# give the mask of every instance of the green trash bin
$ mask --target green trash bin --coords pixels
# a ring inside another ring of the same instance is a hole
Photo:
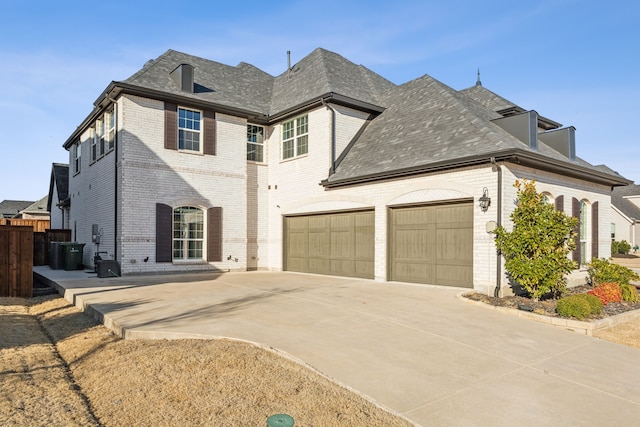
[[[70,271],[73,270],[81,270],[84,268],[83,261],[83,249],[85,245],[84,243],[65,242],[60,244],[63,246],[64,270]]]

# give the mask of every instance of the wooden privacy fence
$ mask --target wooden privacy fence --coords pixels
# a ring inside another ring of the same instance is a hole
[[[12,226],[0,225],[0,297],[12,297],[31,298],[33,294],[33,226]]]
[[[10,218],[0,218],[0,226],[4,225],[19,226],[28,226],[32,227],[34,232],[44,232],[50,228],[50,220],[32,219]]]

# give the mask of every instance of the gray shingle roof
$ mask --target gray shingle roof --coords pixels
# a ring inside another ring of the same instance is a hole
[[[268,113],[271,100],[273,77],[255,67],[245,63],[241,63],[235,67],[223,64],[172,50],[169,50],[158,58],[150,61],[139,71],[124,81],[131,85],[155,90],[179,96],[184,96],[198,100],[261,113]],[[194,66],[194,93],[183,92],[171,78],[170,73],[181,64],[186,64]]]
[[[0,218],[13,218],[23,210],[35,202],[31,201],[3,200],[5,201],[0,202]]]
[[[30,214],[39,213],[47,213],[49,212],[47,207],[48,205],[48,196],[49,195],[45,196],[39,200],[26,207],[26,208],[21,211],[23,213],[32,213]]]
[[[499,111],[514,107],[521,108],[512,102],[500,96],[480,85],[476,85],[460,91],[460,92],[465,95],[488,108],[494,111]]]
[[[640,185],[628,185],[630,186],[617,187],[612,191],[611,200],[612,204],[625,215],[630,218],[640,221],[640,209],[637,205],[625,198],[625,196],[640,196]]]
[[[537,151],[531,148],[491,121],[501,117],[494,109],[504,107],[504,103],[489,102],[485,105],[468,96],[469,91],[457,91],[427,75],[420,78],[400,86],[389,92],[383,102],[388,108],[370,124],[343,159],[332,176],[326,181],[330,183],[404,170],[411,170],[432,164],[453,163],[461,159],[482,156],[488,158],[497,153],[515,149],[543,156],[557,161],[571,163],[578,166],[595,170],[590,164],[580,159],[573,161],[539,141]],[[491,92],[484,90],[475,90],[476,94],[482,93],[486,95]]]
[[[449,167],[462,164],[464,159],[472,157],[487,159],[502,152],[519,157],[524,151],[531,162],[543,167],[549,162],[556,171],[567,165],[579,178],[597,176],[600,181],[620,185],[624,178],[593,166],[581,159],[571,160],[539,141],[536,151],[491,121],[505,114],[512,115],[526,110],[479,85],[457,91],[427,75],[402,85],[397,86],[361,65],[357,65],[335,53],[319,48],[312,52],[276,78],[244,62],[234,67],[172,50],[149,62],[139,71],[123,82],[113,82],[96,103],[96,115],[111,89],[138,90],[143,94],[166,94],[168,99],[192,99],[199,104],[209,104],[215,109],[237,111],[267,122],[276,121],[283,115],[292,114],[295,109],[320,103],[321,99],[332,97],[335,102],[361,106],[364,111],[379,113],[340,157],[334,173],[324,182],[328,185],[338,185],[364,176],[373,177],[395,171],[413,172],[438,164]],[[189,64],[194,67],[195,92],[183,92],[169,75],[179,64]],[[95,116],[90,115],[65,143],[67,148]],[[559,124],[540,117],[537,124],[546,129],[557,128]]]
[[[377,105],[384,92],[390,88],[395,87],[392,83],[362,66],[352,63],[341,56],[323,49],[317,49],[292,67],[291,72],[286,71],[276,78],[247,63],[240,63],[237,67],[230,66],[172,50],[168,51],[156,59],[148,62],[142,69],[123,82],[128,84],[225,106],[268,115],[274,115],[310,101],[329,93],[335,93],[361,101]],[[194,93],[183,92],[170,77],[170,73],[178,66],[184,63],[194,66],[194,77],[195,89]]]
[[[52,166],[52,171],[50,181],[50,185],[47,205],[47,209],[50,213],[52,209],[51,204],[53,200],[53,194],[54,182],[57,192],[57,199],[61,202],[67,200],[69,197],[68,193],[69,175],[69,165],[67,164],[54,163]]]
[[[323,49],[318,48],[291,68],[291,72],[286,71],[275,79],[273,90],[273,99],[269,113],[273,115],[332,92],[361,101],[376,105],[381,105],[384,94],[396,85],[361,65],[357,65],[337,54]]]

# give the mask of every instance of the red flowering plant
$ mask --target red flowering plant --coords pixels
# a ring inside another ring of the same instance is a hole
[[[620,285],[616,283],[607,282],[601,284],[592,290],[588,292],[588,294],[594,295],[600,299],[604,305],[606,305],[612,302],[620,302],[622,299],[622,291]]]

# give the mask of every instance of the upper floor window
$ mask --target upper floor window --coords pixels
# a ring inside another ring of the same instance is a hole
[[[282,160],[287,159],[303,155],[308,153],[308,114],[295,119],[282,123]]]
[[[182,108],[178,108],[178,149],[183,150],[199,152],[201,151],[201,119],[202,113],[199,111]]]
[[[247,125],[247,160],[259,162],[264,162],[263,152],[264,154],[264,128],[260,126],[252,125]]]
[[[116,127],[115,122],[115,110],[113,104],[111,107],[98,118],[90,129],[91,149],[91,162],[94,162],[114,148]]]
[[[74,174],[80,173],[81,169],[81,142],[79,141],[73,146],[74,168]]]
[[[105,112],[105,129],[107,145],[106,149],[108,151],[113,149],[115,144],[116,122],[115,113],[115,109],[113,105]]]

